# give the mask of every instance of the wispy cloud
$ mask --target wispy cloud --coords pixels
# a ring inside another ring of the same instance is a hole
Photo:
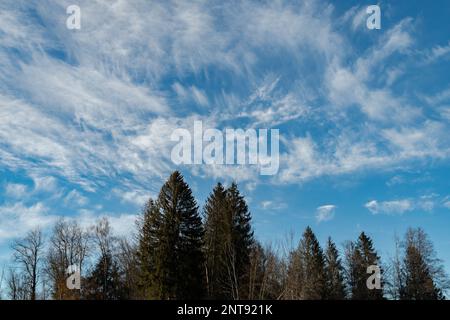
[[[10,239],[23,236],[27,232],[38,227],[44,228],[55,222],[56,216],[48,214],[48,209],[41,201],[28,206],[22,202],[18,202],[13,204],[6,204],[0,207],[0,242]]]
[[[316,210],[316,221],[319,223],[328,221],[332,220],[335,216],[336,205],[324,205],[319,207]]]
[[[24,196],[27,192],[27,186],[22,184],[12,183],[8,183],[5,188],[5,194],[10,197],[16,198],[20,198]]]
[[[122,191],[131,183],[154,190],[168,172],[175,168],[170,160],[171,141],[167,138],[175,127],[191,128],[193,118],[200,118],[216,127],[279,126],[284,137],[280,175],[270,181],[276,183],[300,183],[325,176],[358,172],[370,168],[385,169],[408,165],[411,161],[427,159],[445,159],[449,158],[448,123],[427,118],[408,90],[399,93],[392,85],[405,68],[398,66],[397,57],[407,60],[416,45],[413,19],[406,17],[363,47],[353,42],[355,38],[336,26],[346,24],[357,33],[364,19],[364,6],[353,7],[340,17],[327,1],[309,1],[293,6],[288,2],[223,2],[211,7],[206,0],[193,3],[135,1],[131,4],[121,0],[112,7],[101,1],[80,1],[84,23],[78,33],[65,29],[64,3],[48,0],[33,4],[33,10],[9,0],[2,3],[0,59],[0,117],[0,163],[11,170],[24,169],[30,176],[53,177],[73,183],[85,191],[95,191],[113,179]],[[250,168],[208,167],[186,167],[194,176],[258,181],[258,173]],[[432,56],[445,56],[447,45],[432,48]]]
[[[432,63],[442,58],[449,58],[450,56],[450,42],[449,40],[448,44],[443,46],[439,45],[435,46],[430,50],[426,56],[426,62],[428,63]]]
[[[287,208],[287,204],[281,201],[279,201],[265,200],[260,203],[261,208],[264,210],[271,210],[275,211],[280,210]]]
[[[366,203],[365,206],[371,213],[376,214],[384,213],[385,214],[402,214],[408,211],[412,211],[414,207],[411,201],[407,199],[400,199],[402,200],[397,200],[378,202],[377,200],[373,200]]]
[[[363,205],[373,214],[383,214],[394,215],[396,214],[401,215],[407,212],[413,211],[417,211],[432,212],[436,208],[441,207],[445,207],[446,205],[445,199],[436,194],[428,194],[415,198],[400,199],[385,201],[372,200]]]
[[[68,206],[85,206],[88,202],[89,201],[87,197],[83,196],[80,192],[74,189],[75,190],[71,190],[64,198],[64,204]]]

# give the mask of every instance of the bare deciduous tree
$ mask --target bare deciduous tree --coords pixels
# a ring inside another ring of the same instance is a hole
[[[19,268],[23,271],[26,281],[26,286],[29,293],[29,299],[36,300],[36,294],[40,271],[40,265],[42,261],[43,248],[44,244],[42,231],[38,228],[28,232],[26,236],[23,239],[17,240],[12,244],[14,262],[18,264]]]
[[[74,221],[69,222],[61,218],[55,225],[50,240],[50,244],[46,261],[46,273],[50,281],[53,298],[58,299],[74,299],[79,298],[79,292],[72,290],[68,290],[66,286],[66,280],[67,276],[66,271],[69,266],[76,265],[79,269],[81,274],[83,268],[84,262],[88,252],[89,246],[89,234],[86,232]]]

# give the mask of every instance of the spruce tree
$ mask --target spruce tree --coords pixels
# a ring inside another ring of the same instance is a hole
[[[179,172],[175,170],[161,189],[158,199],[158,203],[162,216],[159,231],[158,260],[156,267],[156,272],[159,283],[160,293],[160,299],[188,299],[201,298],[204,294],[205,289],[204,284],[204,258],[202,250],[203,244],[203,227],[196,202],[189,187]]]
[[[302,298],[302,294],[304,281],[304,276],[302,260],[299,252],[299,248],[289,253],[287,268],[286,283],[286,288],[284,298],[288,300],[298,300]]]
[[[439,290],[435,285],[430,273],[429,269],[418,249],[413,246],[409,246],[406,250],[405,261],[404,260],[405,285],[401,293],[400,298],[403,300],[435,300],[439,298]]]
[[[244,198],[240,193],[235,182],[226,191],[223,186],[219,183],[208,198],[204,208],[205,220],[205,241],[206,267],[209,298],[234,299],[239,299],[248,298],[249,294],[249,285],[250,257],[253,244],[254,244],[253,233],[251,226],[251,216]]]
[[[325,268],[327,280],[327,299],[336,300],[341,300],[345,299],[345,289],[343,273],[343,269],[341,261],[339,257],[339,253],[333,241],[328,237],[327,248],[325,254],[326,267]]]
[[[350,275],[350,287],[352,299],[357,300],[374,300],[383,299],[383,293],[382,289],[369,289],[367,286],[367,280],[371,274],[367,273],[367,268],[372,265],[380,266],[380,258],[373,246],[372,240],[363,231],[358,238],[356,244],[351,244],[351,252],[348,252],[347,257],[350,261],[348,263],[350,269],[348,272]]]
[[[251,226],[251,215],[248,209],[248,206],[244,198],[240,193],[236,183],[232,183],[232,185],[227,189],[226,193],[228,216],[228,222],[231,227],[231,231],[229,235],[229,241],[226,242],[227,246],[226,251],[229,264],[229,268],[228,272],[230,280],[233,285],[233,299],[243,299],[248,298],[250,257],[251,251],[254,241],[253,232]]]
[[[123,297],[121,279],[118,266],[110,251],[102,254],[99,259],[90,275],[86,278],[83,292],[86,299],[97,300],[118,300]]]
[[[303,270],[302,298],[309,300],[317,300],[326,298],[327,281],[325,269],[325,259],[321,248],[318,241],[311,228],[307,227],[300,242],[300,249],[299,247],[300,258],[302,262]]]
[[[138,226],[138,241],[137,258],[139,265],[139,278],[138,283],[139,291],[138,296],[146,299],[159,298],[161,290],[160,283],[160,279],[158,278],[157,267],[159,264],[159,255],[161,222],[162,218],[159,208],[151,198],[144,207],[141,217],[137,224]]]
[[[405,240],[403,244],[405,251],[402,266],[402,285],[400,288],[400,299],[415,300],[431,300],[444,298],[444,291],[449,288],[449,281],[440,259],[437,258],[432,242],[428,238],[427,234],[420,228],[415,229],[408,229],[405,236]]]
[[[208,198],[204,207],[205,223],[205,235],[204,239],[206,262],[206,275],[208,298],[215,299],[225,299],[230,298],[227,282],[226,273],[225,244],[227,240],[227,235],[231,230],[230,225],[227,221],[227,206],[226,191],[222,184],[218,183]]]

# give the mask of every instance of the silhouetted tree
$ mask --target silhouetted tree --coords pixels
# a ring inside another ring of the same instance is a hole
[[[69,290],[66,285],[67,273],[69,266],[75,265],[79,270],[81,274],[84,269],[84,263],[89,247],[89,236],[87,232],[83,231],[76,221],[69,222],[63,219],[59,219],[56,223],[51,234],[46,261],[46,274],[51,284],[52,297],[59,300],[70,299],[80,299],[80,290]]]
[[[303,273],[303,281],[301,295],[302,299],[313,300],[326,299],[327,279],[325,269],[325,259],[322,250],[318,241],[311,228],[307,227],[300,242],[299,251]]]
[[[37,286],[39,281],[40,269],[43,256],[43,250],[44,244],[42,232],[39,228],[28,232],[27,234],[23,239],[15,241],[13,245],[12,245],[14,262],[17,263],[24,275],[24,284],[30,300],[36,300]]]
[[[372,240],[363,231],[358,238],[357,243],[349,243],[346,248],[347,270],[347,275],[351,297],[353,300],[372,300],[383,299],[383,289],[369,289],[367,285],[367,280],[371,274],[367,273],[368,267],[371,266],[378,266],[382,271],[380,258],[373,246]]]
[[[407,300],[435,300],[444,298],[443,292],[448,286],[448,280],[440,260],[436,258],[436,254],[433,245],[423,230],[419,228],[417,229],[409,229],[406,233],[403,245],[405,250],[402,267],[402,285],[400,288],[400,299]]]
[[[204,232],[201,218],[198,212],[198,207],[190,189],[179,172],[175,170],[161,189],[158,199],[158,205],[161,210],[162,216],[159,234],[157,273],[157,278],[160,284],[160,299],[189,299],[200,298],[205,295],[205,283],[203,245],[203,236]]]
[[[138,286],[140,291],[139,296],[149,299],[161,297],[163,279],[158,275],[162,275],[160,270],[162,262],[161,260],[162,256],[159,255],[159,250],[161,245],[162,215],[158,206],[154,201],[150,199],[145,206],[142,214],[138,223],[138,240],[137,257],[139,268]]]
[[[253,232],[251,226],[251,215],[244,197],[240,193],[237,184],[233,183],[226,191],[227,208],[228,212],[228,222],[231,226],[230,241],[226,241],[225,256],[227,260],[227,270],[229,281],[231,285],[233,299],[242,299],[248,297],[248,293],[249,273],[251,249],[254,243]]]
[[[85,299],[106,300],[116,300],[122,297],[122,286],[118,265],[113,254],[117,240],[112,234],[109,222],[107,218],[100,219],[95,227],[94,234],[94,240],[99,252],[99,257],[92,271],[86,279],[83,292]]]
[[[85,299],[98,300],[120,300],[123,296],[121,278],[118,266],[110,251],[102,252],[94,268],[87,278],[86,278],[83,292]]]
[[[209,196],[204,207],[205,225],[205,233],[204,237],[205,255],[206,260],[205,266],[207,290],[208,298],[215,299],[230,299],[232,296],[227,274],[226,243],[231,241],[231,223],[229,218],[226,191],[222,184],[218,183]]]
[[[340,300],[345,299],[345,288],[343,272],[343,268],[336,245],[332,242],[331,238],[328,238],[327,246],[325,254],[325,269],[327,280],[327,299],[336,300]]]

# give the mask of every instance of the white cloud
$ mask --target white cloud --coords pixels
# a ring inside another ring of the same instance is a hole
[[[66,180],[92,192],[113,178],[123,191],[123,184],[131,182],[154,189],[174,167],[170,160],[171,143],[168,138],[175,127],[190,128],[193,118],[202,118],[219,126],[245,117],[254,125],[274,126],[307,119],[337,129],[319,137],[297,132],[285,132],[284,168],[274,182],[296,183],[326,175],[339,175],[369,168],[390,168],[418,158],[448,158],[447,125],[432,123],[410,124],[424,117],[420,108],[409,103],[410,91],[400,95],[390,87],[400,70],[387,62],[394,55],[407,56],[414,43],[411,19],[407,18],[385,32],[361,54],[345,33],[337,27],[334,7],[323,1],[306,1],[294,6],[287,2],[224,2],[211,7],[207,0],[190,3],[171,2],[151,3],[147,1],[116,1],[112,6],[102,1],[82,1],[83,25],[79,32],[70,32],[65,27],[64,5],[58,1],[49,0],[36,3],[35,13],[43,23],[34,25],[26,6],[17,6],[14,1],[3,1],[0,22],[1,43],[0,50],[0,118],[0,164],[11,169],[25,169],[29,174]],[[223,177],[255,182],[258,178],[257,169],[240,167],[186,167],[192,174],[204,177]],[[362,7],[354,7],[343,16],[340,23],[348,22],[358,27],[362,20]],[[344,129],[352,115],[355,104],[368,119],[348,132]],[[208,115],[198,115],[184,105],[190,101],[208,107]],[[433,54],[442,55],[446,47],[434,47]],[[206,84],[212,81],[222,90],[213,90]],[[12,57],[10,48],[20,53]],[[390,72],[378,68],[385,64]],[[312,65],[315,71],[310,77]]]
[[[78,191],[74,189],[73,188],[64,198],[64,203],[69,206],[84,206],[89,202],[88,198],[84,196]]]
[[[22,184],[12,183],[8,183],[5,188],[5,192],[7,196],[15,198],[20,198],[25,196],[27,192],[27,186]]]
[[[365,206],[371,213],[376,214],[384,213],[385,214],[402,214],[405,212],[413,210],[414,206],[410,199],[402,199],[400,200],[387,201],[381,202],[376,201],[378,200],[373,200],[366,203]]]
[[[37,192],[51,192],[56,190],[57,188],[57,179],[51,176],[41,176],[35,174],[31,176],[33,180],[34,184],[34,191]]]
[[[10,204],[5,204],[0,207],[0,243],[16,238],[23,237],[29,231],[39,227],[44,230],[52,226],[61,216],[51,214],[49,208],[43,202],[39,202],[29,205],[21,202]],[[78,215],[68,217],[80,223],[83,228],[88,228],[94,225],[100,218],[105,217],[109,220],[112,228],[115,235],[122,236],[131,236],[134,231],[137,215],[133,214],[120,214],[104,213],[81,208]]]
[[[135,231],[137,215],[133,214],[111,214],[105,213],[99,214],[90,210],[83,209],[79,211],[79,215],[71,218],[76,221],[84,228],[89,228],[96,225],[99,220],[103,218],[107,218],[110,224],[113,234],[120,237],[126,237],[131,238],[131,237]]]
[[[428,63],[432,63],[442,58],[449,57],[450,55],[450,40],[447,45],[441,46],[439,45],[435,46],[430,50],[426,56],[426,62]]]
[[[144,190],[128,190],[114,189],[113,192],[115,195],[121,199],[121,201],[136,205],[136,206],[140,207],[144,206],[144,205],[150,198],[155,199],[155,195],[153,194],[149,194],[149,192]]]
[[[50,225],[56,220],[56,216],[48,214],[48,209],[42,202],[38,202],[30,206],[28,206],[21,202],[11,204],[6,204],[0,207],[0,242],[10,239],[24,236],[29,231],[38,227],[44,228]]]
[[[336,206],[334,205],[325,205],[318,207],[316,210],[316,219],[318,223],[332,220],[335,216],[335,212]]]
[[[352,23],[352,30],[355,31],[359,29],[365,30],[361,28],[366,28],[366,21],[368,17],[365,6],[361,7],[353,7],[348,11],[347,11],[345,15],[347,16],[351,15],[353,16]]]
[[[249,192],[253,192],[257,187],[258,186],[256,182],[247,182],[245,185],[245,189]]]
[[[438,194],[434,193],[428,193],[415,198],[411,197],[412,198],[399,199],[388,201],[382,201],[372,200],[368,202],[364,205],[372,214],[398,214],[400,215],[406,212],[414,211],[423,212],[432,212],[438,208],[449,208],[450,203],[448,201],[448,197],[442,197]]]
[[[375,142],[365,140],[361,140],[363,136],[355,137],[344,134],[336,140],[325,141],[326,150],[315,142],[311,136],[301,137],[283,141],[283,144],[287,147],[288,151],[280,156],[280,160],[281,166],[279,175],[275,177],[280,183],[299,183],[323,176],[333,176],[360,171],[367,168],[374,167],[387,167],[393,164],[394,160],[387,154],[376,148]]]
[[[264,210],[275,210],[275,211],[287,208],[287,204],[281,201],[277,201],[265,200],[260,203],[261,208]]]
[[[445,203],[444,201],[444,207],[448,208],[449,210],[450,208],[450,201],[446,201]]]
[[[342,62],[335,61],[329,65],[325,80],[325,84],[328,89],[328,95],[331,103],[342,108],[347,108],[355,105],[359,106],[361,110],[370,119],[375,121],[392,122],[392,121],[401,122],[407,121],[413,119],[420,114],[420,110],[408,104],[405,98],[393,93],[389,86],[375,86],[373,81],[379,82],[379,78],[385,76],[384,74],[380,75],[376,70],[380,65],[385,63],[388,58],[395,54],[402,54],[406,55],[413,42],[412,38],[408,30],[411,28],[411,18],[406,18],[389,30],[385,34],[376,45],[368,48],[366,53],[361,56],[348,66],[344,66]],[[386,82],[392,81],[392,74],[386,73],[387,77]]]

